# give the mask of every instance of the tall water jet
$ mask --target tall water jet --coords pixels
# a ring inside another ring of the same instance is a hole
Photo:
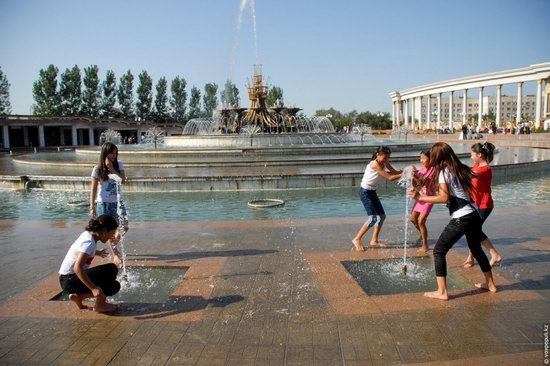
[[[239,10],[239,14],[237,20],[235,39],[232,50],[231,55],[230,76],[229,80],[233,80],[233,76],[235,64],[235,59],[236,51],[238,47],[239,43],[239,36],[242,23],[243,15],[245,9],[247,5],[250,5],[252,13],[253,30],[255,51],[255,55],[256,63],[259,64],[259,56],[258,45],[257,32],[256,21],[255,0],[241,0]]]
[[[402,175],[398,182],[400,186],[405,188],[405,205],[404,228],[404,242],[403,265],[401,271],[405,275],[407,272],[407,266],[406,262],[407,250],[408,235],[409,211],[409,205],[410,201],[409,192],[412,187],[412,183],[413,175],[412,166],[408,166],[403,169]]]

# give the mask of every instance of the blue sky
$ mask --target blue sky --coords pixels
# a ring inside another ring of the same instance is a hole
[[[475,0],[449,1],[434,0],[354,1],[256,0],[256,7],[259,60],[270,83],[283,88],[286,103],[303,108],[308,115],[320,108],[333,107],[345,112],[352,110],[391,111],[390,91],[453,78],[520,67],[550,61],[550,29],[547,18],[550,13],[550,0],[486,1]],[[102,79],[107,69],[114,70],[118,78],[129,69],[136,75],[147,69],[155,82],[164,75],[170,80],[178,75],[202,89],[206,82],[215,82],[221,87],[231,72],[232,50],[238,38],[234,62],[233,80],[241,90],[241,103],[246,106],[245,80],[252,73],[255,56],[251,10],[245,9],[240,35],[235,37],[240,0],[123,1],[119,0],[70,1],[52,0],[0,0],[0,64],[9,81],[13,113],[29,115],[32,102],[32,84],[41,69],[53,62],[61,71],[76,64],[82,68],[97,63]],[[515,86],[503,87],[504,93],[515,93]],[[527,93],[534,93],[534,83],[524,86]]]

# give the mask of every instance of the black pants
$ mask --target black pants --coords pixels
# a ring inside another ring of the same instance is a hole
[[[492,270],[488,259],[481,246],[481,239],[482,235],[481,224],[481,218],[477,211],[473,212],[460,218],[452,219],[442,232],[433,250],[436,276],[447,276],[446,254],[459,239],[465,234],[468,246],[472,254],[479,264],[483,273]]]
[[[489,208],[485,209],[479,209],[478,211],[481,218],[481,225],[485,224],[484,223],[491,213],[493,209],[492,208]],[[487,239],[489,239],[488,238],[484,232],[482,230],[480,240],[483,241]]]
[[[92,282],[98,287],[102,289],[103,293],[107,296],[112,296],[119,292],[121,285],[116,279],[118,271],[118,267],[112,263],[101,265],[87,269],[85,271]],[[65,293],[69,293],[86,294],[91,293],[91,290],[80,280],[76,274],[70,274],[68,275],[60,275],[59,280],[61,287]]]

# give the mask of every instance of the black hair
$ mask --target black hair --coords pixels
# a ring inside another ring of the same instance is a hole
[[[430,152],[431,148],[428,148],[423,150],[422,149],[421,154],[426,156],[429,160],[430,156]]]
[[[387,146],[379,146],[373,154],[371,160],[375,160],[378,155],[391,155],[391,149]]]
[[[108,232],[113,230],[118,227],[118,221],[110,215],[102,215],[98,217],[90,219],[85,229],[86,231],[98,233],[104,231]]]
[[[108,180],[108,176],[109,172],[105,164],[105,160],[112,152],[117,151],[118,153],[118,149],[116,145],[109,142],[107,142],[102,145],[99,159],[98,170],[98,174],[100,178],[104,181]],[[118,161],[118,156],[113,163],[114,168],[119,174],[120,172]]]
[[[493,159],[495,147],[492,143],[486,142],[482,143],[477,143],[473,145],[472,144],[471,150],[478,154],[482,155],[486,161],[490,163]]]

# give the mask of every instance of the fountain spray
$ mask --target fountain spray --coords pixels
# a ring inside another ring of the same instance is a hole
[[[408,230],[409,217],[408,219],[409,209],[410,197],[408,196],[409,192],[412,187],[412,181],[413,177],[412,166],[408,166],[403,169],[402,175],[398,182],[399,185],[406,188],[405,195],[405,214],[404,221],[405,219],[404,232],[404,246],[403,261],[403,265],[401,269],[401,273],[405,275],[407,272],[406,258],[407,252]]]
[[[117,213],[119,224],[118,230],[121,238],[118,244],[120,244],[120,249],[122,257],[122,278],[125,279],[127,278],[126,260],[126,252],[124,246],[124,238],[126,231],[125,223],[128,219],[127,209],[126,211],[125,202],[122,193],[122,179],[118,175],[114,174],[109,174],[109,178],[113,180],[115,184],[117,196]]]

